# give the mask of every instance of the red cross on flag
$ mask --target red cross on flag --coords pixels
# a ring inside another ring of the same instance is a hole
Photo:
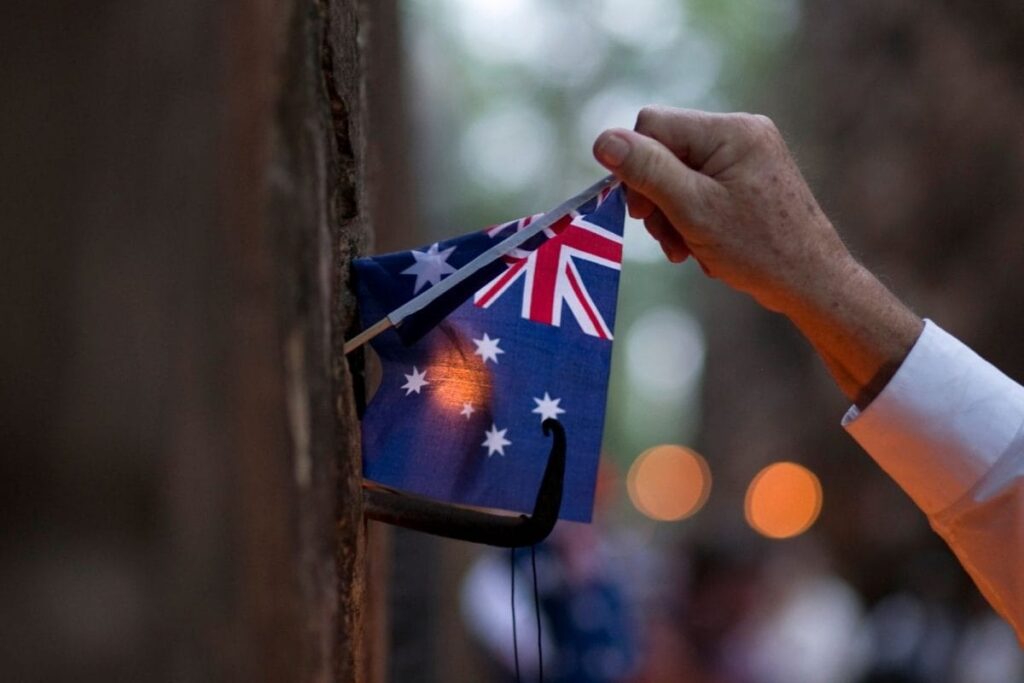
[[[546,241],[534,250],[515,249],[503,258],[508,268],[475,294],[474,301],[478,307],[487,308],[497,300],[520,278],[524,278],[521,316],[532,321],[560,327],[563,308],[567,307],[584,333],[604,339],[612,339],[612,333],[589,293],[577,265],[578,259],[621,271],[622,253],[622,237],[587,220],[578,213],[565,217],[545,231]],[[526,228],[535,217],[520,219],[517,231]]]

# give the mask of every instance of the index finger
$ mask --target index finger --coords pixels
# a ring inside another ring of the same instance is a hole
[[[637,219],[644,219],[657,209],[654,204],[648,197],[626,185],[626,193],[627,205],[630,216]]]
[[[653,105],[642,108],[638,115],[634,130],[659,141],[690,167],[699,171],[723,142],[722,129],[724,123],[729,119],[727,115],[694,110]]]

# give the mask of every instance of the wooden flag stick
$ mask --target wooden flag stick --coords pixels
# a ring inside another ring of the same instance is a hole
[[[531,223],[528,227],[513,234],[479,255],[443,280],[410,300],[350,340],[345,342],[343,348],[346,355],[386,330],[397,326],[409,315],[421,310],[438,298],[489,264],[554,224],[560,219],[600,194],[604,189],[614,186],[618,181],[610,174],[578,194],[572,197]]]
[[[389,329],[393,326],[391,320],[385,317],[372,325],[368,328],[349,340],[345,341],[343,348],[345,355],[358,348],[380,334]]]

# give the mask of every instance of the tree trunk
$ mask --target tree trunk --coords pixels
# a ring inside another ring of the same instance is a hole
[[[347,366],[338,349],[354,317],[346,265],[367,234],[364,188],[362,75],[358,0],[264,0],[220,3],[108,0],[29,4],[0,23],[5,52],[0,181],[4,221],[0,403],[4,424],[4,475],[17,489],[4,501],[0,633],[3,680],[363,681],[364,526],[360,507],[358,433]]]

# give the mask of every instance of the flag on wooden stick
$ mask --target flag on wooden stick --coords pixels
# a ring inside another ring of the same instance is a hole
[[[442,304],[429,307],[371,341],[382,363],[382,383],[367,407],[362,426],[364,476],[377,483],[451,502],[526,512],[532,509],[551,445],[539,427],[545,418],[559,419],[567,433],[567,464],[561,518],[589,521],[603,426],[622,250],[624,200],[621,188],[607,188],[582,207],[569,213],[445,293]],[[454,273],[499,242],[530,227],[537,215],[410,251],[365,258],[354,261],[360,316],[365,328]]]

